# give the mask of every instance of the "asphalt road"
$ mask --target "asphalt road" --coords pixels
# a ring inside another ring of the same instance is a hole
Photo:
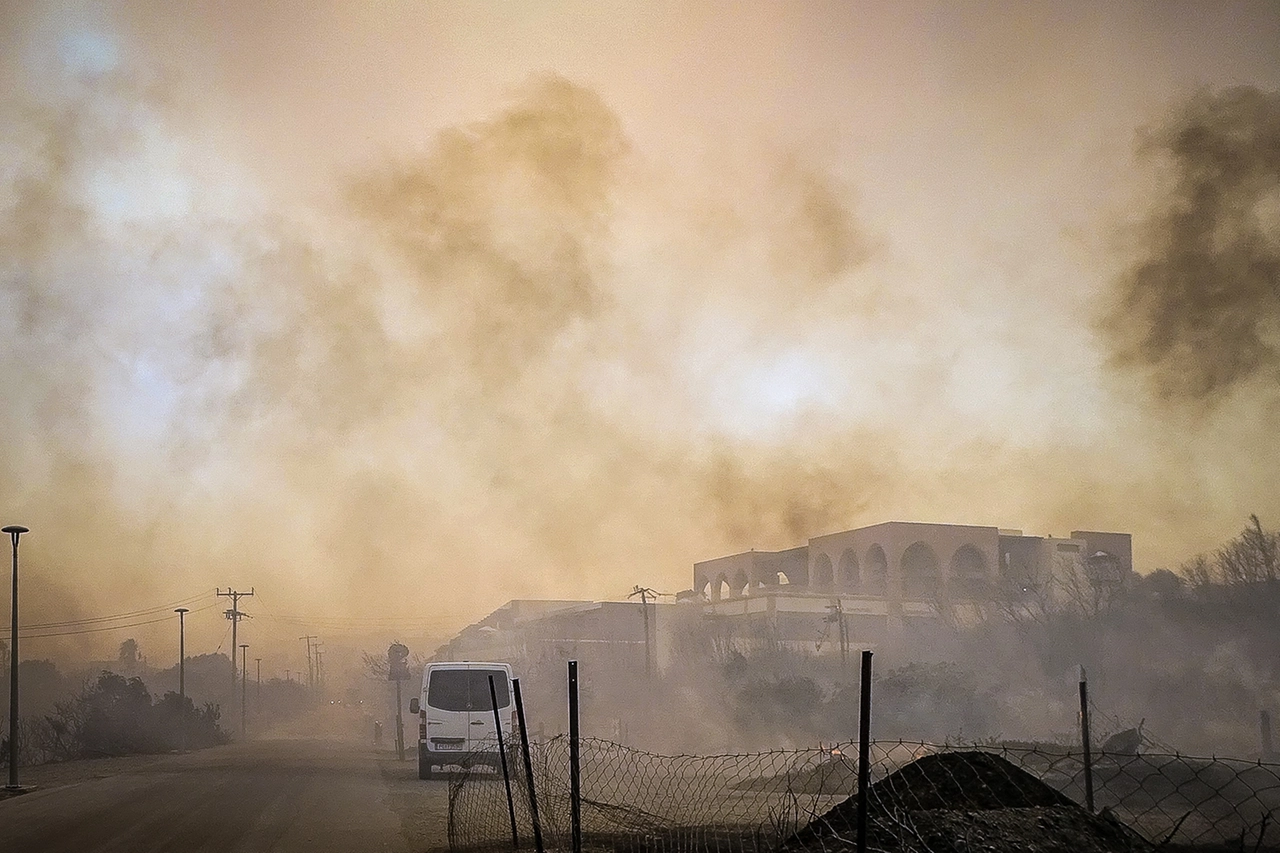
[[[93,761],[58,768],[44,785],[38,767],[25,777],[41,787],[30,793],[0,801],[0,852],[67,853],[173,851],[215,853],[285,851],[317,853],[360,853],[378,851],[414,853],[446,845],[447,782],[417,780],[416,761],[397,762],[394,756],[354,744],[316,740],[282,739],[230,745],[187,754],[95,766]]]

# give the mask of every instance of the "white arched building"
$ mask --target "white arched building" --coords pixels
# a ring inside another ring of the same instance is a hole
[[[983,526],[905,522],[889,522],[811,538],[806,545],[777,552],[750,551],[694,564],[693,591],[711,615],[734,622],[767,624],[774,638],[809,643],[816,627],[829,622],[833,613],[841,613],[852,642],[861,648],[898,633],[915,619],[935,620],[941,616],[963,622],[1000,609],[1064,606],[1071,603],[1085,604],[1125,581],[1133,567],[1130,534],[1073,531],[1068,538],[1026,536],[1020,531]]]

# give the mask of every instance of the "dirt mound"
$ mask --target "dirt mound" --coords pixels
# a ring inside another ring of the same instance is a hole
[[[1027,772],[994,754],[978,751],[934,753],[917,760],[871,786],[872,802],[881,802],[883,806],[920,810],[942,809],[971,811],[1010,808],[1052,807],[1072,805],[1072,801]]]
[[[1109,816],[1094,816],[1065,796],[1004,759],[990,753],[973,751],[932,754],[913,762],[869,787],[868,839],[875,848],[913,853],[917,851],[979,849],[993,853],[1020,851],[1099,853],[1135,853],[1152,849],[1148,843]],[[856,794],[820,816],[782,845],[782,850],[794,853],[852,847],[856,828],[857,800]]]

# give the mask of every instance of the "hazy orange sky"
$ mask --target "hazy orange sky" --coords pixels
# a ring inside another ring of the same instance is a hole
[[[1059,535],[1078,528],[1132,531],[1140,570],[1172,565],[1237,533],[1251,511],[1277,527],[1277,284],[1234,284],[1227,265],[1214,300],[1260,335],[1258,364],[1205,392],[1169,393],[1188,365],[1221,342],[1194,317],[1172,348],[1151,350],[1152,310],[1116,311],[1190,174],[1160,134],[1233,87],[1252,87],[1250,180],[1218,214],[1250,225],[1248,245],[1267,258],[1280,254],[1280,184],[1277,173],[1280,8],[1273,3],[166,3],[3,3],[0,7],[0,398],[5,439],[0,515],[34,528],[22,545],[35,623],[133,611],[229,584],[257,587],[273,611],[339,628],[357,624],[453,630],[513,597],[621,597],[637,582],[670,592],[689,586],[692,561],[891,519],[991,524]],[[214,645],[226,622],[192,619],[193,644]]]

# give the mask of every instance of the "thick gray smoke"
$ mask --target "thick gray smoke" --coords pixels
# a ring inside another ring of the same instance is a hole
[[[661,160],[622,90],[552,75],[536,76],[504,101],[492,91],[441,113],[433,102],[406,109],[411,140],[344,159],[321,157],[329,140],[303,132],[284,140],[305,162],[326,161],[340,173],[294,193],[292,163],[271,158],[249,113],[302,118],[308,109],[288,99],[258,102],[220,76],[207,100],[182,94],[186,52],[164,70],[159,14],[140,30],[54,11],[3,28],[0,199],[0,386],[6,453],[0,461],[0,511],[31,526],[32,588],[74,587],[88,612],[116,612],[228,583],[252,585],[306,613],[421,613],[427,589],[454,588],[442,633],[513,596],[616,596],[641,581],[673,592],[686,584],[692,561],[741,549],[793,547],[811,535],[892,518],[1024,525],[1045,532],[1091,526],[1128,528],[1170,552],[1182,546],[1186,519],[1208,526],[1185,461],[1132,452],[1148,438],[1139,427],[1102,447],[1111,402],[1093,393],[1092,352],[1064,354],[1078,372],[1050,370],[1042,348],[1068,345],[1070,318],[1045,318],[1034,281],[987,294],[988,258],[937,271],[968,244],[938,225],[967,216],[955,197],[928,195],[939,222],[922,224],[910,195],[879,191],[869,218],[856,193],[860,166],[757,130],[691,138],[704,159],[691,166]],[[1185,346],[1149,346],[1144,330],[1166,328],[1167,248],[1187,241],[1159,239],[1185,206],[1172,198],[1150,222],[1148,263],[1132,275],[1112,335],[1123,360],[1177,378]],[[1256,233],[1227,228],[1210,243],[1274,258],[1274,198],[1261,191],[1270,161],[1230,183],[1219,212],[1249,205]],[[224,31],[197,28],[192,40],[223,51],[247,90],[260,70],[240,61]],[[69,595],[48,593],[55,615],[67,617]],[[1190,495],[1169,496],[1168,479],[1192,482]],[[1226,110],[1210,96],[1187,116]],[[1253,329],[1265,349],[1268,319]]]
[[[1146,139],[1143,149],[1148,156],[1168,159],[1169,189],[1142,227],[1142,255],[1121,278],[1117,297],[1104,322],[1118,364],[1145,371],[1157,396],[1212,405],[1246,383],[1256,381],[1273,388],[1280,378],[1280,93],[1242,87],[1216,92],[1204,92],[1190,99]]]
[[[120,71],[87,76],[41,98],[10,90],[3,130],[12,158],[0,222],[7,333],[4,422],[15,443],[5,456],[0,505],[46,535],[30,550],[35,585],[27,622],[68,616],[66,595],[39,595],[40,583],[91,575],[77,589],[89,601],[150,600],[247,576],[267,589],[307,577],[301,605],[357,612],[395,598],[394,590],[480,565],[492,569],[462,593],[467,608],[514,594],[536,594],[603,564],[622,590],[659,555],[679,554],[694,540],[713,551],[743,543],[783,546],[850,518],[880,471],[852,450],[848,435],[824,438],[825,462],[769,442],[740,442],[680,430],[617,410],[630,382],[677,387],[680,368],[669,339],[655,340],[639,325],[612,261],[617,198],[633,190],[635,162],[617,116],[590,90],[555,76],[535,80],[494,117],[443,131],[417,156],[361,170],[346,181],[333,209],[288,215],[200,202],[210,187],[178,165],[175,175],[154,172],[158,160],[184,155],[179,122],[161,94]],[[760,297],[794,310],[793,285],[827,291],[868,258],[870,245],[828,175],[791,156],[767,175],[768,203],[738,210],[731,243],[760,242],[779,283],[718,295],[725,305]],[[131,207],[135,178],[151,187],[138,208]],[[166,207],[165,190],[187,195]]]

